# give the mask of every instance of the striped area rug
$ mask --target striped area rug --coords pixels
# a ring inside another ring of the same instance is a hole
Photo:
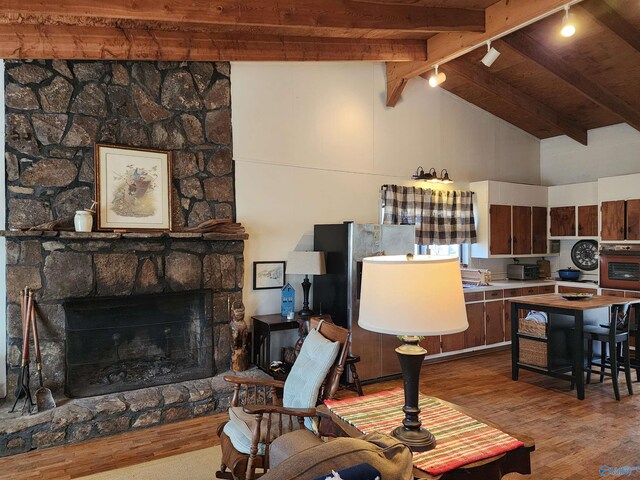
[[[421,425],[433,433],[437,442],[436,448],[427,452],[417,452],[413,454],[414,466],[434,476],[470,463],[497,455],[524,446],[522,442],[500,431],[445,405],[436,398],[420,395],[419,401]],[[402,410],[404,403],[404,393],[401,387],[389,391],[341,400],[328,400],[324,402],[332,412],[365,434],[375,432],[388,433],[401,424],[404,417]]]

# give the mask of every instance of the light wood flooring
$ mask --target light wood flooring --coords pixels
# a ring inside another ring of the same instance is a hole
[[[512,474],[504,478],[529,478],[533,480],[600,479],[599,468],[604,465],[613,467],[640,466],[640,383],[634,382],[636,396],[628,396],[624,388],[621,402],[615,402],[610,379],[603,384],[595,383],[587,386],[586,400],[578,401],[566,382],[522,371],[518,383],[510,379],[510,353],[504,351],[426,366],[422,370],[420,391],[463,406],[476,415],[496,423],[507,430],[535,438],[536,450],[532,456],[533,475],[526,477]],[[0,479],[68,479],[206,447],[217,443],[215,432],[217,425],[226,418],[226,413],[86,442],[81,444],[42,450],[0,459]],[[400,379],[365,386],[366,394],[402,385]],[[212,464],[212,480],[216,467]],[[183,478],[188,480],[188,471]]]

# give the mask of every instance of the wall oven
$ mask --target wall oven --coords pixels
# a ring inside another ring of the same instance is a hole
[[[599,257],[600,269],[600,287],[630,290],[640,290],[640,245],[622,245],[608,244],[602,246]]]

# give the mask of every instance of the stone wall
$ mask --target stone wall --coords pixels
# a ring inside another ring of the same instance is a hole
[[[172,219],[174,227],[197,224],[212,218],[235,218],[233,165],[231,148],[230,67],[228,63],[183,62],[86,62],[57,60],[53,61],[7,61],[5,72],[7,213],[9,228],[23,228],[43,223],[55,218],[71,217],[76,210],[89,207],[94,196],[94,143],[104,143],[173,151],[173,206]]]

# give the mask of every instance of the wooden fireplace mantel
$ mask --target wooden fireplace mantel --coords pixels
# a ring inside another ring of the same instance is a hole
[[[248,234],[244,234],[206,233],[178,232],[130,232],[126,233],[116,232],[83,232],[63,231],[15,230],[0,230],[0,237],[13,238],[26,238],[30,237],[39,238],[55,238],[77,240],[94,240],[125,239],[173,239],[194,240],[217,241],[242,241],[248,239]]]

